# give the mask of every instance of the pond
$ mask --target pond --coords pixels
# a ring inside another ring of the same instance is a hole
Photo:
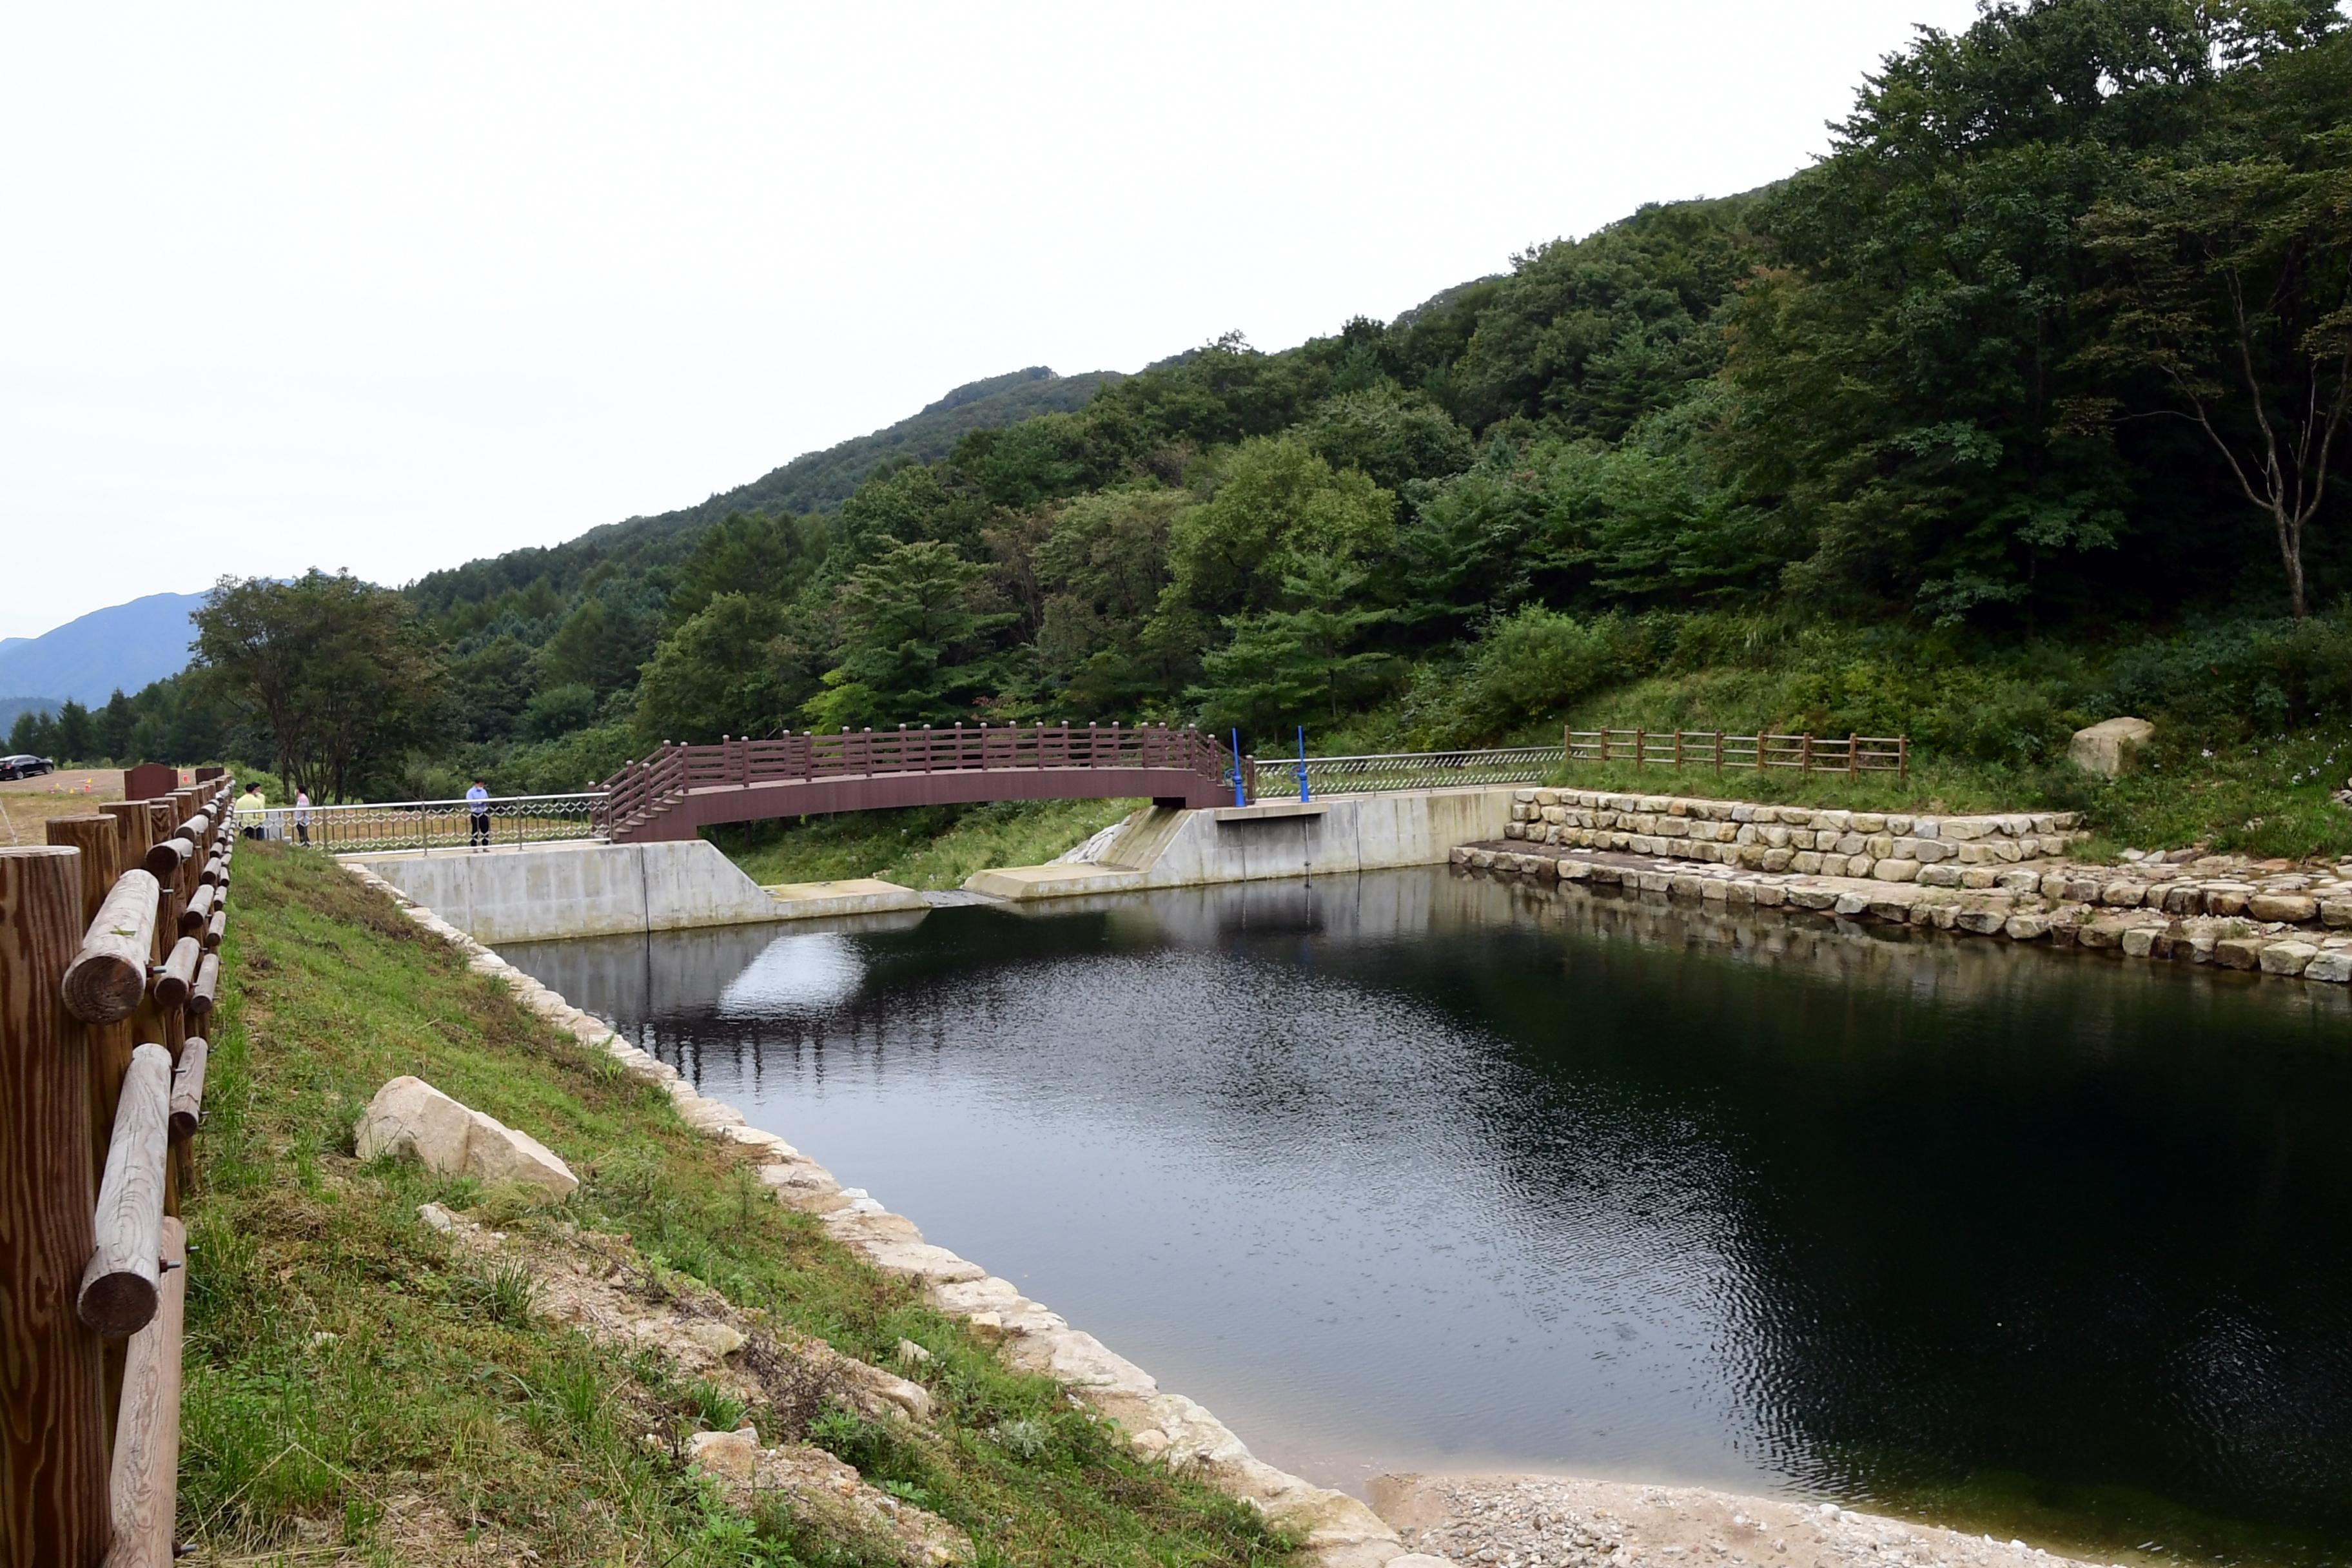
[[[509,947],[507,956],[893,1208],[1214,1411],[1264,1458],[1325,1483],[1355,1489],[1382,1470],[1529,1468],[1828,1498],[2059,1544],[2242,1562],[2352,1561],[2352,1001],[2340,989],[1772,914],[1749,917],[1434,869],[1138,896],[1037,912],[954,907],[852,931],[758,927]]]

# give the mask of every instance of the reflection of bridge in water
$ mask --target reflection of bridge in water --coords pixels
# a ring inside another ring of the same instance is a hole
[[[1213,742],[1191,727],[958,726],[951,728],[790,735],[766,740],[727,740],[715,745],[666,745],[607,780],[604,826],[614,842],[691,839],[707,826],[835,812],[1019,800],[1148,798],[1168,806],[1203,807],[1232,801],[1234,765]]]

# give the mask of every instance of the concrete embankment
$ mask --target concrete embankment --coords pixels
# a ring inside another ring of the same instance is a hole
[[[761,888],[708,841],[638,844],[567,843],[476,853],[448,851],[367,854],[347,857],[478,941],[492,942],[637,933],[802,918],[873,913],[923,907],[920,896],[878,880],[803,885],[780,889]]]
[[[714,926],[919,911],[929,907],[924,894],[876,878],[761,887],[706,840],[629,844],[567,843],[477,853],[404,851],[347,856],[478,940],[493,942],[628,934]],[[1513,790],[1506,786],[1357,796],[1211,809],[1146,807],[1133,814],[1084,859],[980,871],[964,883],[969,891],[1014,902],[1441,864],[1456,844],[1501,836],[1513,804]]]
[[[1311,802],[1278,801],[1241,807],[1182,810],[1152,807],[1137,812],[1089,860],[980,871],[964,883],[970,890],[1019,901],[1444,864],[1454,846],[1474,839],[1501,837],[1514,803],[1515,790],[1504,786],[1328,797]]]

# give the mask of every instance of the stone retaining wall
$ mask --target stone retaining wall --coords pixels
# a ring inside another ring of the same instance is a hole
[[[1948,887],[1990,886],[1969,874],[2062,855],[2076,835],[2072,814],[1934,815],[1867,813],[1707,799],[1564,789],[1517,790],[1505,837],[1546,845],[1683,858],[1765,871],[1863,878]]]
[[[2352,982],[2352,931],[2335,929],[2352,924],[2352,880],[2283,872],[2276,879],[2344,889],[2344,897],[2318,897],[2310,889],[2265,890],[2259,882],[2178,878],[2156,884],[2108,868],[2014,868],[1998,872],[1990,883],[1956,888],[1864,878],[1760,871],[1604,850],[1545,848],[1535,852],[1507,841],[1458,847],[1451,859],[1457,867],[1635,891],[1715,906],[1727,910],[1791,910],[2069,947],[2113,950],[2125,956],[2204,964],[2335,984]]]

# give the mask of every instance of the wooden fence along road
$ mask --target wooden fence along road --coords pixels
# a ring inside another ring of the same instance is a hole
[[[211,1014],[217,993],[235,830],[226,821],[230,786],[224,781],[47,822],[47,846],[0,849],[0,1568],[160,1568],[173,1561],[186,1247],[178,1208],[194,1172],[189,1142],[201,1121]]]
[[[605,830],[614,842],[689,839],[709,825],[831,812],[1013,800],[1150,797],[1161,804],[1200,807],[1232,803],[1234,760],[1195,729],[1162,726],[959,726],[788,735],[768,740],[725,740],[714,745],[665,745],[606,780]]]

